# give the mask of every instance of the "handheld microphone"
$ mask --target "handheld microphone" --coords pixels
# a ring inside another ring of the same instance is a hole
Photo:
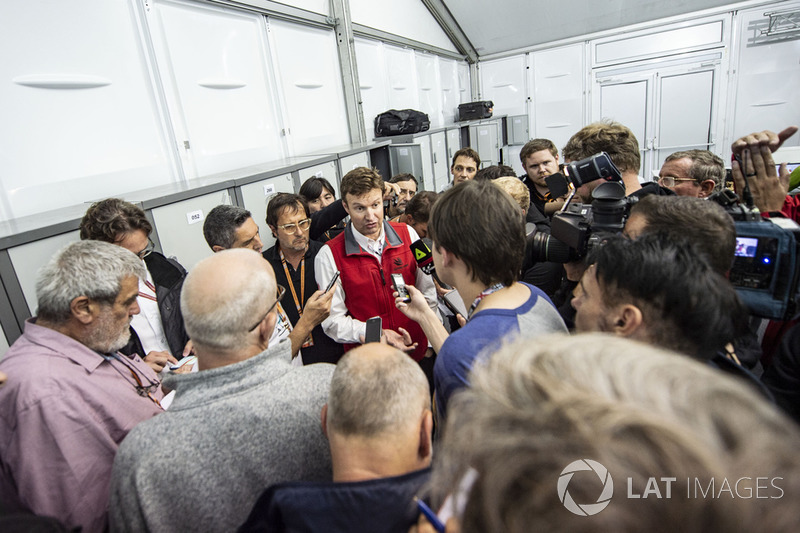
[[[419,268],[426,274],[435,276],[435,269],[432,252],[422,239],[419,239],[411,244],[410,247]]]

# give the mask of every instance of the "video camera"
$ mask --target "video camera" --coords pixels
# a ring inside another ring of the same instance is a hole
[[[631,206],[637,200],[626,197],[621,175],[607,153],[601,152],[587,158],[564,166],[564,175],[558,174],[548,177],[548,186],[551,182],[550,178],[561,179],[568,178],[572,185],[572,190],[561,210],[551,220],[551,234],[536,232],[528,238],[535,261],[548,261],[562,263],[580,260],[596,245],[603,243],[609,237],[622,231]],[[606,180],[592,191],[592,204],[571,203],[579,186],[598,179]]]
[[[769,319],[788,320],[796,313],[799,298],[798,290],[800,243],[800,226],[791,219],[783,218],[763,219],[757,209],[740,204],[737,194],[727,189],[710,195],[709,199],[717,202],[733,217],[736,230],[736,244],[735,255],[729,278],[743,302],[748,306],[751,314]]]

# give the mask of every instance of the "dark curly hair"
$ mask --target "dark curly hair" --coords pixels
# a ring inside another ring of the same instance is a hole
[[[135,205],[117,198],[109,198],[92,204],[85,214],[80,224],[80,240],[94,240],[115,243],[123,239],[126,234],[138,230],[142,230],[149,236],[152,230],[152,225],[147,219],[143,210]]]

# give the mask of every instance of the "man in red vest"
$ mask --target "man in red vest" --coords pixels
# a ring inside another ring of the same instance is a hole
[[[409,245],[420,238],[413,228],[401,223],[385,222],[383,208],[384,182],[376,170],[361,166],[347,173],[341,181],[343,204],[351,219],[345,230],[320,250],[315,260],[316,279],[319,286],[325,288],[338,270],[341,274],[332,300],[330,316],[322,323],[325,333],[334,340],[344,344],[347,350],[363,342],[366,332],[366,320],[380,315],[386,342],[406,352],[417,361],[423,358],[428,347],[428,342],[420,326],[397,310],[394,302],[392,274],[401,274],[406,285],[413,285],[424,294],[429,305],[436,312],[437,305],[435,288],[431,277],[419,269]]]

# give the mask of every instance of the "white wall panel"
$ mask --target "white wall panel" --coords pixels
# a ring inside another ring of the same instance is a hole
[[[419,110],[428,114],[430,122],[430,129],[444,127],[444,120],[442,110],[442,92],[439,77],[439,70],[436,56],[416,51],[415,54],[415,61],[418,85]]]
[[[349,0],[352,21],[356,23],[455,52],[456,50],[445,33],[420,0]]]
[[[446,125],[453,124],[457,115],[457,109],[458,105],[461,101],[460,96],[458,70],[456,61],[451,59],[439,58],[439,68],[440,76],[443,120]]]
[[[288,137],[292,150],[292,156],[350,143],[342,82],[334,30],[305,26],[280,20],[271,19],[269,23],[270,43],[287,115]]]
[[[414,51],[389,45],[384,45],[385,68],[388,76],[389,98],[389,107],[395,109],[404,109],[409,108],[418,109],[419,104]]]
[[[355,38],[354,44],[357,64],[364,119],[368,139],[374,139],[374,120],[377,115],[389,109],[388,82],[385,72],[382,43],[369,39]]]
[[[464,103],[471,102],[472,100],[469,65],[465,62],[459,62],[457,65],[458,77],[459,81],[458,85],[460,94],[459,103]]]
[[[750,133],[767,129],[777,132],[788,126],[800,123],[800,99],[796,93],[800,83],[800,38],[795,34],[768,36],[760,34],[769,27],[769,18],[763,15],[767,8],[743,12],[740,22],[740,42],[738,52],[738,83],[730,141]],[[785,142],[785,146],[800,146],[800,135],[796,134]],[[800,11],[800,4],[781,5],[780,11],[794,9]]]
[[[330,15],[330,4],[329,0],[292,0],[289,2],[281,2],[284,3],[288,3],[294,7],[295,7],[316,13],[326,15]]]
[[[526,67],[524,54],[512,57],[496,60],[481,63],[480,71],[481,83],[481,100],[491,100],[494,104],[493,115],[521,115],[526,114],[526,87],[525,81]]]
[[[159,0],[153,4],[151,20],[153,35],[162,78],[168,87],[171,111],[179,142],[188,141],[189,149],[182,148],[188,176],[202,176],[281,158],[285,155],[276,107],[267,95],[274,94],[267,69],[268,63],[263,16],[244,12],[167,0]]]
[[[0,2],[0,46],[4,51],[0,65],[0,220],[25,216],[177,180],[176,166],[168,142],[164,137],[158,105],[150,84],[150,78],[133,8],[124,0],[85,0],[78,5],[68,2],[48,1],[26,2]]]
[[[533,85],[532,98],[533,102],[532,137],[551,139],[560,150],[565,145],[569,138],[583,126],[585,108],[583,58],[583,44],[532,53],[530,57],[533,73]]]

